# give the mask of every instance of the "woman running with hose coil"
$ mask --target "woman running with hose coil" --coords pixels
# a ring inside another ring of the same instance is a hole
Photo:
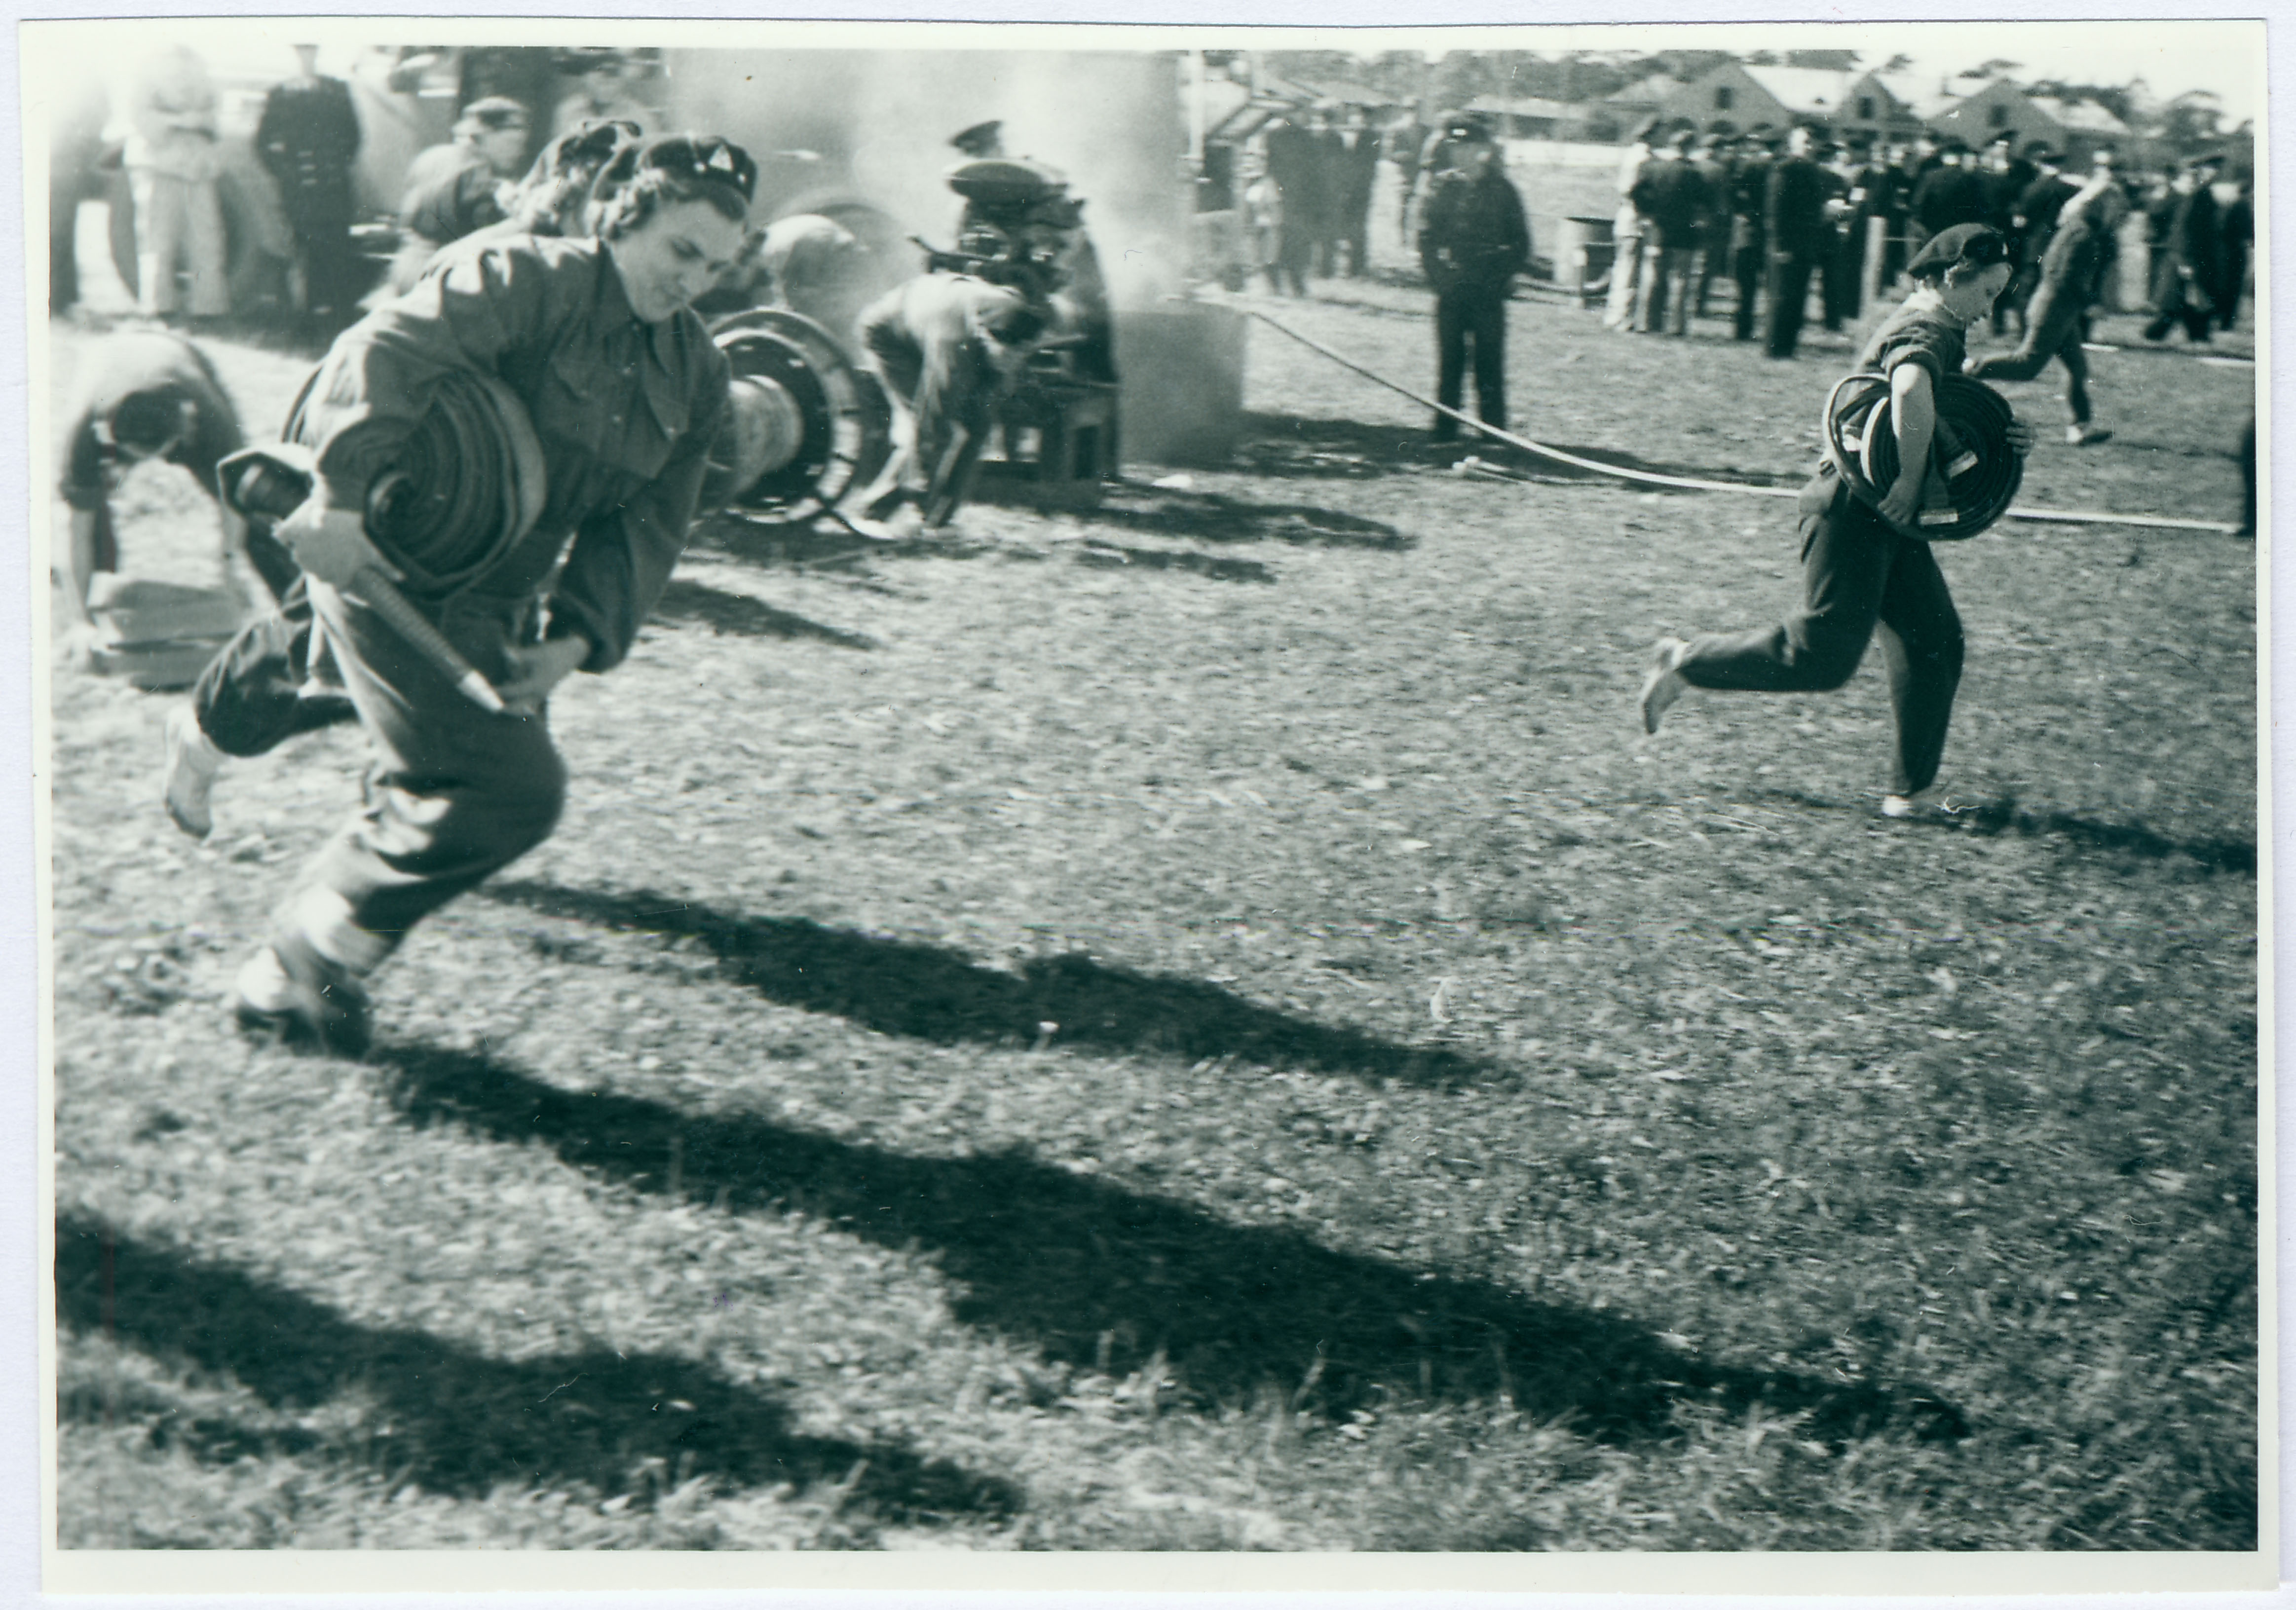
[[[414,288],[339,337],[298,415],[296,439],[315,454],[320,490],[277,528],[308,579],[311,608],[374,748],[363,809],[314,860],[278,910],[271,936],[240,973],[234,1011],[250,1032],[356,1055],[366,1042],[365,980],[420,919],[548,837],[562,809],[566,772],[545,727],[546,698],[576,669],[602,673],[619,663],[666,584],[693,518],[709,448],[727,402],[728,366],[690,306],[740,254],[756,173],[749,156],[722,139],[684,136],[623,153],[593,241],[514,236],[450,249]],[[499,714],[473,703],[358,593],[361,571],[404,573],[367,537],[368,495],[422,420],[442,381],[472,374],[500,382],[524,407],[542,448],[547,491],[538,519],[447,597],[424,599],[422,612],[508,704]]]
[[[1985,318],[2012,275],[2005,237],[1987,225],[1949,226],[1931,238],[1906,267],[1917,288],[1869,337],[1854,366],[1886,377],[1898,463],[1906,467],[1874,506],[1853,495],[1848,476],[1831,451],[1798,502],[1806,591],[1801,607],[1779,626],[1740,633],[1661,638],[1639,701],[1644,730],[1654,734],[1666,711],[1689,688],[1780,693],[1828,692],[1848,682],[1879,627],[1898,737],[1892,779],[1882,808],[1890,817],[1909,816],[1939,769],[1962,666],[1964,644],[1960,620],[1921,522],[1925,491],[1934,487],[1931,456],[1939,385],[1964,369],[1966,329]],[[2021,458],[2032,440],[2024,426],[2007,426],[2007,446]]]

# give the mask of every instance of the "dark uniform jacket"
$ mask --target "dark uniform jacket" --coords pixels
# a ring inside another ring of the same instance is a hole
[[[594,646],[583,669],[600,672],[619,662],[665,587],[693,517],[709,447],[727,404],[728,366],[698,317],[685,310],[652,325],[634,316],[607,244],[596,241],[515,237],[453,248],[407,294],[374,311],[336,341],[292,425],[293,437],[314,448],[331,505],[363,509],[366,489],[422,416],[433,382],[453,369],[497,375],[525,404],[545,453],[548,501],[536,528],[471,590],[509,605],[531,602],[565,556],[548,600],[552,637],[579,630]]]
[[[1918,181],[1912,198],[1912,215],[1924,239],[1960,224],[1987,223],[1991,201],[1984,176],[1963,166],[1940,165]]]
[[[1732,251],[1759,250],[1763,243],[1771,161],[1767,157],[1754,156],[1738,160],[1732,168],[1730,204],[1734,218],[1730,244]]]
[[[1820,259],[1831,251],[1834,241],[1832,226],[1824,214],[1829,175],[1808,157],[1788,157],[1774,164],[1769,176],[1765,218],[1768,248],[1777,257],[1809,260]]]
[[[2021,219],[2024,261],[2038,262],[2046,252],[2062,208],[2079,191],[2079,187],[2059,175],[2048,175],[2035,179],[2016,201],[2012,222]]]
[[[1480,292],[1505,292],[1514,275],[1528,266],[1533,244],[1521,201],[1513,185],[1494,169],[1475,179],[1456,170],[1438,179],[1426,203],[1418,244],[1423,267],[1439,294]]]
[[[361,131],[348,86],[340,79],[321,77],[308,83],[291,79],[277,85],[268,93],[254,138],[257,153],[278,185],[282,205],[291,222],[308,233],[332,226],[348,227],[354,215],[352,167],[360,145]]]
[[[2166,309],[2173,300],[2193,300],[2181,287],[2195,288],[2205,297],[2212,299],[2218,289],[2221,233],[2218,209],[2209,186],[2202,184],[2187,195],[2172,193],[2152,289],[2154,304]]]
[[[203,354],[187,340],[158,331],[129,331],[111,334],[87,349],[75,380],[59,492],[69,505],[82,512],[101,509],[106,499],[105,469],[114,457],[109,444],[111,415],[131,397],[156,397],[168,403],[192,403],[198,415],[193,430],[165,455],[166,461],[186,468],[211,496],[220,495],[215,470],[218,462],[244,445],[238,417],[218,378]]]
[[[1654,158],[1644,165],[1628,197],[1656,234],[1655,243],[1663,250],[1687,250],[1700,244],[1702,225],[1709,205],[1708,179],[1694,161],[1669,158]]]
[[[1319,237],[1335,216],[1334,178],[1326,145],[1314,132],[1288,124],[1274,128],[1267,136],[1265,153],[1267,175],[1275,182],[1282,195],[1287,229],[1303,230],[1311,237]]]

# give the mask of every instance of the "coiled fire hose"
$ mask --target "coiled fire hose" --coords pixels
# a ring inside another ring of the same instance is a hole
[[[488,572],[529,532],[543,511],[547,482],[542,448],[521,402],[500,381],[477,373],[453,372],[433,383],[430,405],[392,463],[369,487],[365,513],[365,533],[416,593],[438,601],[462,590]],[[243,449],[218,464],[219,488],[226,503],[243,517],[275,522],[290,516],[311,497],[317,484],[316,455],[308,447],[290,439]],[[498,693],[386,574],[369,565],[352,579],[357,592],[398,634],[475,703],[497,714],[506,709]],[[295,434],[312,382],[308,381],[290,416],[287,435]]]
[[[1923,504],[1913,533],[1929,540],[1963,539],[1979,535],[2006,513],[2021,482],[2023,462],[2008,442],[2014,415],[2006,400],[1987,385],[1957,374],[1941,377],[1933,388],[1935,420]],[[1843,378],[1829,392],[1823,423],[1833,456],[1854,497],[1877,509],[1897,481],[1900,471],[1890,380],[1878,373],[1857,373]]]

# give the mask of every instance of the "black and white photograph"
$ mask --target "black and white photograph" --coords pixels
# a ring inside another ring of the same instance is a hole
[[[917,1583],[988,1583],[962,1556],[1363,1556],[1336,1586],[1483,1585],[1651,1585],[1636,1563],[1698,1555],[1709,1589],[1773,1556],[1836,1557],[1861,1591],[2268,1588],[2277,1580],[2259,877],[2269,469],[2265,22],[2169,21],[1281,29],[372,17],[21,23],[35,810],[40,867],[42,1568],[51,1591],[382,1586],[397,1557],[466,1557],[449,1584],[653,1585],[695,1556],[933,1552]]]

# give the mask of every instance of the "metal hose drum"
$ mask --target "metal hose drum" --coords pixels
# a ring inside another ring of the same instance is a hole
[[[1987,385],[1958,374],[1945,376],[1933,386],[1936,422],[1931,442],[1930,487],[1915,534],[1929,540],[1959,540],[1978,535],[2006,514],[2021,482],[2023,463],[2008,440],[2014,415],[2006,400]],[[1862,372],[1844,378],[1829,392],[1823,423],[1833,457],[1856,497],[1877,508],[1897,480],[1899,469],[1888,377]]]
[[[803,316],[782,308],[752,308],[715,322],[710,333],[732,369],[729,407],[710,456],[700,502],[704,512],[719,511],[744,526],[772,529],[803,523],[834,506],[848,492],[876,476],[890,452],[891,410],[873,378],[852,361],[831,333]]]

